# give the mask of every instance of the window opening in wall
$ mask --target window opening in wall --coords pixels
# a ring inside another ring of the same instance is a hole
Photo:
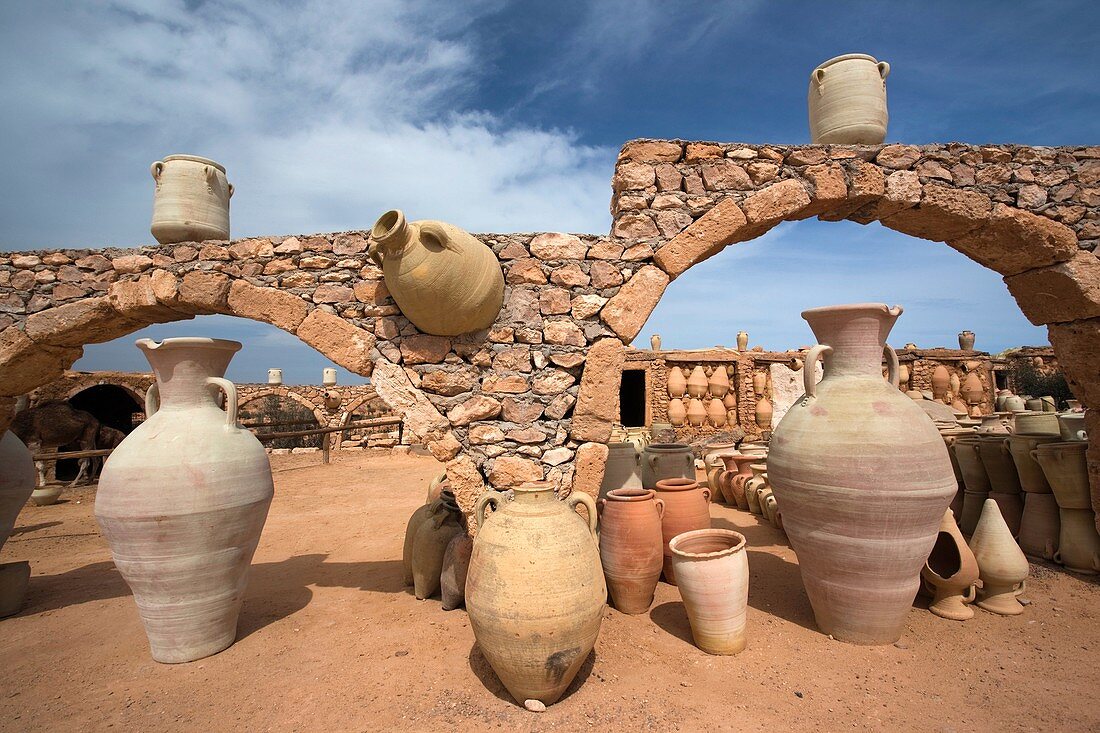
[[[646,416],[645,370],[624,370],[620,387],[620,422],[626,427],[640,427],[645,426]]]

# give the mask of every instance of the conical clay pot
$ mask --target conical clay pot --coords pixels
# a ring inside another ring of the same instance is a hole
[[[784,528],[797,554],[803,580],[820,629],[840,640],[865,644],[888,644],[898,640],[920,582],[920,572],[934,545],[943,514],[958,489],[944,441],[924,411],[897,389],[897,356],[885,341],[902,308],[877,304],[859,304],[814,309],[802,312],[820,343],[808,351],[804,376],[805,396],[790,408],[773,434],[767,463],[769,480],[782,511]],[[824,378],[814,385],[814,361],[825,356]],[[881,367],[884,351],[888,359],[890,381],[883,381]]]
[[[934,597],[928,608],[935,615],[952,620],[966,620],[972,618],[974,613],[967,605],[975,600],[975,586],[979,578],[977,561],[962,535],[949,509],[944,515],[936,541],[921,573],[922,577],[934,588]]]
[[[675,586],[676,582],[668,542],[678,534],[692,530],[709,528],[711,522],[709,504],[711,497],[709,489],[699,486],[695,480],[683,478],[674,478],[658,481],[656,487],[657,496],[664,504],[664,512],[662,516],[663,560],[663,571],[666,582]]]
[[[998,509],[996,502],[988,499],[983,508],[981,518],[970,541],[970,548],[977,562],[982,586],[979,590],[976,605],[986,610],[1002,615],[1018,615],[1024,611],[1016,597],[1024,592],[1029,571],[1028,561],[1012,536]]]
[[[146,397],[147,419],[124,439],[104,463],[95,501],[95,515],[119,571],[132,591],[156,661],[170,663],[191,661],[219,652],[233,643],[250,564],[274,493],[268,454],[253,434],[238,425],[236,387],[222,376],[240,343],[206,338],[174,338],[158,343],[142,338],[136,343],[150,361],[157,381]],[[212,386],[225,393],[228,412],[221,411]]]
[[[604,611],[607,590],[596,541],[596,507],[590,495],[575,491],[566,501],[559,501],[550,482],[538,482],[515,487],[515,500],[510,502],[500,492],[487,492],[477,502],[474,513],[479,529],[474,541],[466,589],[466,605],[476,642],[498,677],[519,704],[532,698],[548,705],[556,702],[568,687],[595,645]],[[587,523],[575,511],[576,504],[584,504],[590,518]],[[486,516],[490,504],[497,510]]]
[[[725,369],[719,365],[710,376],[708,382],[708,388],[712,398],[718,400],[722,400],[730,390],[730,383]]]
[[[662,517],[664,510],[664,502],[656,498],[656,491],[649,489],[621,489],[611,492],[597,503],[600,508],[600,557],[614,607],[625,614],[646,613],[652,603],[655,589],[661,574],[663,562]]]
[[[453,610],[462,606],[465,601],[465,589],[473,543],[468,534],[464,531],[458,533],[449,543],[444,554],[442,570],[440,576],[440,588],[443,610]]]
[[[684,425],[687,419],[687,409],[682,399],[675,398],[670,400],[668,410],[668,417],[670,424],[676,427]]]
[[[726,423],[726,410],[721,400],[717,399],[710,399],[707,409],[707,417],[710,424],[718,428],[723,427]]]
[[[772,427],[772,419],[774,410],[771,401],[766,397],[763,396],[757,399],[755,410],[755,421],[758,427],[762,430],[770,430]]]
[[[686,382],[686,387],[688,395],[693,398],[700,399],[706,395],[708,388],[708,378],[702,366],[696,366],[691,373]]]
[[[745,649],[749,571],[744,536],[734,531],[708,528],[678,534],[670,542],[673,566],[696,645],[707,654],[722,655],[736,654]]]
[[[694,427],[700,427],[706,423],[707,419],[707,411],[701,399],[691,398],[688,403],[686,414],[687,423]]]
[[[496,319],[503,303],[504,278],[498,259],[490,248],[462,229],[443,222],[427,220],[407,222],[401,210],[392,210],[383,214],[372,227],[368,253],[382,269],[387,288],[405,316],[420,330],[428,334],[452,336],[488,328]]]

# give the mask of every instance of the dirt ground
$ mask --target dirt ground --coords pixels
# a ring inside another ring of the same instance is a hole
[[[430,457],[342,454],[326,467],[316,455],[274,456],[276,496],[257,552],[235,644],[218,655],[185,665],[162,665],[153,661],[129,590],[116,571],[92,517],[94,490],[71,491],[59,505],[25,508],[0,560],[30,559],[33,573],[26,607],[19,615],[0,621],[0,731],[190,730],[223,731],[527,730],[952,731],[1073,731],[1100,730],[1100,589],[1094,581],[1033,563],[1026,614],[1006,619],[981,611],[965,624],[939,619],[915,604],[905,635],[898,645],[870,648],[836,642],[816,631],[793,553],[780,533],[745,513],[715,505],[714,526],[736,528],[748,537],[751,576],[748,649],[735,657],[710,657],[695,648],[676,588],[661,583],[651,613],[632,617],[607,609],[596,650],[565,698],[539,715],[514,704],[476,648],[465,611],[442,612],[438,600],[418,601],[402,586],[401,551],[404,526],[439,466]]]

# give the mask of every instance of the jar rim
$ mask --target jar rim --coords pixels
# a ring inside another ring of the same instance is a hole
[[[210,165],[214,167],[224,174],[226,173],[225,167],[221,164],[211,159],[195,155],[187,154],[172,154],[162,158],[162,162],[167,162],[175,160],[179,160],[195,162]]]

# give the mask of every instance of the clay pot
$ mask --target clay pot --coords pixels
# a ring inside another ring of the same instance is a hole
[[[1082,406],[1079,400],[1073,399],[1066,400],[1067,410],[1074,412],[1082,412],[1084,408]]]
[[[608,443],[609,451],[599,492],[599,497],[603,499],[610,490],[629,488],[642,488],[640,456],[634,444],[629,442]]]
[[[920,572],[933,546],[944,511],[958,488],[944,442],[923,410],[897,390],[897,356],[885,341],[902,308],[877,304],[858,304],[811,309],[803,313],[820,343],[808,351],[804,376],[805,397],[790,408],[773,434],[767,463],[769,480],[782,511],[784,528],[798,557],[803,581],[821,631],[842,640],[866,644],[890,644],[900,638],[908,611],[920,583]],[[824,354],[824,379],[815,385],[813,364]],[[881,360],[887,353],[890,381],[881,379]]]
[[[717,428],[723,427],[726,423],[726,409],[720,399],[710,399],[707,409],[707,417],[709,422]]]
[[[656,352],[661,350],[661,338],[659,334],[653,334],[650,338],[651,350]]]
[[[713,399],[721,400],[729,393],[731,384],[724,368],[718,365],[708,379],[708,389]]]
[[[998,412],[1006,411],[1005,405],[1005,401],[1009,396],[1013,396],[1011,390],[1006,389],[996,390],[994,401],[994,409]]]
[[[1064,565],[1067,569],[1084,574],[1094,574],[1100,571],[1100,536],[1097,532],[1095,515],[1092,509],[1060,509],[1060,525],[1059,548],[1053,557],[1055,561]]]
[[[151,164],[151,172],[155,182],[155,189],[151,232],[160,244],[172,244],[182,242],[200,242],[208,240],[228,240],[230,233],[229,206],[234,187],[227,182],[225,168],[215,161],[196,156],[176,154]]]
[[[976,432],[983,435],[995,435],[1008,436],[1012,431],[1010,430],[1011,422],[1011,413],[994,413],[989,415],[983,415],[980,419],[980,423],[977,428]]]
[[[1014,430],[1016,434],[1060,436],[1061,432],[1057,414],[1029,411],[1016,413],[1014,420]]]
[[[683,400],[674,398],[670,400],[668,410],[668,418],[672,426],[681,426],[685,424],[687,415],[687,409]]]
[[[626,440],[622,442],[627,442],[635,446],[636,450],[640,452],[650,443],[650,431],[644,427],[632,427],[626,429]]]
[[[412,565],[414,594],[416,598],[422,600],[433,596],[440,591],[440,579],[446,550],[452,539],[464,531],[458,519],[459,511],[457,504],[444,501],[437,505],[417,530],[412,549]]]
[[[499,261],[491,249],[464,230],[446,223],[428,220],[407,222],[401,210],[392,210],[383,214],[372,227],[368,255],[382,268],[387,288],[404,315],[421,331],[433,335],[452,336],[487,328],[495,321],[503,303],[504,280]]]
[[[655,589],[662,571],[663,559],[662,516],[664,512],[664,503],[652,489],[619,489],[611,492],[597,503],[600,510],[600,557],[614,607],[625,614],[644,614],[652,603]]]
[[[1034,398],[1028,398],[1025,401],[1026,410],[1034,412],[1044,412],[1042,399]]]
[[[754,514],[763,514],[763,508],[759,502],[759,494],[768,484],[765,474],[768,466],[764,463],[754,462],[749,465],[751,475],[748,479],[744,481],[744,490],[746,497],[747,510]]]
[[[1060,530],[1060,518],[1058,506],[1053,494],[1027,493],[1025,497],[1023,514],[1017,539],[1020,547],[1025,554],[1052,561],[1058,548]]]
[[[755,410],[755,421],[757,426],[762,430],[772,430],[773,405],[767,398],[762,396],[757,399]]]
[[[686,381],[686,386],[687,392],[690,397],[699,399],[706,395],[708,387],[708,378],[702,366],[696,366]]]
[[[728,453],[736,453],[734,442],[718,442],[708,444],[704,447],[702,457],[707,478],[707,486],[711,491],[712,497],[726,499],[719,486],[718,481],[720,474],[725,471],[725,466],[721,456]]]
[[[670,431],[674,433],[674,426],[670,423],[664,423],[654,422],[650,427],[649,432],[650,438],[650,442],[665,442],[657,438],[663,434]]]
[[[671,478],[658,481],[656,487],[657,496],[664,504],[664,513],[662,517],[663,557],[663,572],[666,582],[676,585],[668,542],[677,535],[691,530],[710,528],[709,504],[711,497],[709,489],[699,486],[695,480],[683,478]]]
[[[910,371],[908,366],[903,364],[899,366],[898,374],[899,384],[899,389],[905,392],[908,388],[908,385],[911,375]]]
[[[202,338],[172,338],[159,343],[143,338],[136,342],[152,366],[157,381],[146,394],[146,420],[127,436],[105,461],[95,500],[95,515],[119,571],[132,590],[156,661],[171,663],[191,661],[217,653],[233,643],[251,561],[272,500],[273,482],[267,453],[253,434],[238,425],[236,386],[222,377],[234,353],[242,347],[239,342]],[[225,393],[228,412],[221,411],[213,387]]]
[[[1014,540],[994,501],[986,500],[980,519],[969,544],[978,565],[982,586],[979,590],[976,604],[986,610],[1002,615],[1017,615],[1023,613],[1023,607],[1016,598],[1025,591],[1029,567],[1027,559]]]
[[[54,485],[41,488],[36,488],[31,495],[31,502],[37,506],[46,506],[56,504],[63,492],[63,487],[59,485]]]
[[[979,456],[989,481],[989,490],[994,493],[1011,494],[1018,494],[1021,490],[1016,465],[1009,451],[1007,435],[993,434],[980,434],[977,443]]]
[[[686,478],[694,480],[695,476],[695,468],[694,459],[691,447],[682,443],[653,443],[646,447],[641,460],[641,476],[643,488],[654,488],[659,480],[667,478]]]
[[[1018,396],[1010,394],[1004,398],[1003,409],[1014,413],[1024,411],[1027,409],[1024,399]]]
[[[1057,414],[1057,418],[1059,423],[1060,435],[1063,441],[1087,441],[1087,435],[1084,424],[1084,412],[1066,412]]]
[[[728,414],[731,413],[736,415],[737,405],[737,400],[736,393],[730,389],[722,399],[723,406],[726,408]],[[736,424],[736,419],[729,420],[732,424]]]
[[[267,383],[273,385],[281,385],[283,382],[283,373],[282,369],[273,368],[268,370],[268,376]]]
[[[1042,396],[1040,398],[1042,411],[1049,413],[1056,413],[1057,409],[1056,402],[1053,396]]]
[[[1060,438],[1057,434],[1051,435],[1035,435],[1018,433],[1008,437],[1008,447],[1017,469],[1020,485],[1023,491],[1035,493],[1050,493],[1051,489],[1042,468],[1036,460],[1033,454],[1041,444],[1060,442]]]
[[[1092,505],[1086,455],[1088,444],[1084,442],[1052,442],[1039,445],[1033,456],[1039,464],[1055,496],[1058,506],[1063,509],[1092,509]]]
[[[2,548],[12,531],[20,511],[35,491],[37,472],[30,452],[21,439],[9,430],[0,434],[0,504],[0,548]],[[21,609],[25,598],[30,572],[29,561],[0,563],[0,618],[13,615]]]
[[[749,338],[748,333],[742,330],[736,334],[737,351],[747,351],[748,347],[748,340]]]
[[[811,75],[808,96],[809,120],[811,139],[814,144],[859,144],[874,145],[881,144],[885,138],[888,119],[885,82],[890,70],[889,64],[864,54],[848,54],[835,57],[819,65]]]
[[[749,571],[744,536],[734,531],[707,528],[682,533],[671,539],[672,564],[696,645],[707,654],[722,655],[736,654],[745,649]]]
[[[673,366],[669,371],[669,375],[667,381],[667,387],[670,398],[677,399],[681,398],[685,395],[687,387],[686,378],[682,370],[678,367]]]
[[[961,392],[961,382],[957,374],[953,372],[950,376],[949,383],[949,395],[959,395]]]
[[[986,498],[994,500],[997,504],[1006,523],[1014,534],[1019,534],[1023,514],[1025,493],[1010,493],[990,492]]]
[[[967,376],[963,384],[959,393],[964,400],[970,405],[978,405],[984,399],[984,388],[977,371],[971,371]]]
[[[740,453],[731,455],[722,455],[726,470],[722,477],[721,487],[729,502],[744,510],[749,508],[746,492],[746,483],[753,475],[749,465],[760,460],[758,456]]]
[[[688,403],[686,414],[687,423],[694,427],[700,427],[707,421],[707,411],[703,404],[702,400],[695,398],[691,398]]]
[[[403,569],[403,579],[404,585],[410,587],[414,585],[414,579],[412,567],[412,554],[417,532],[422,524],[434,513],[436,509],[443,501],[440,495],[414,511],[407,523],[403,544],[403,555],[402,559]]]
[[[950,390],[950,374],[943,364],[936,366],[931,378],[931,382],[934,399],[943,401]]]
[[[979,578],[979,571],[976,559],[963,537],[949,510],[944,514],[936,541],[921,573],[922,577],[934,588],[934,597],[928,608],[932,613],[943,618],[954,620],[966,620],[973,617],[973,610],[966,605],[975,601],[975,586]]]
[[[463,530],[455,535],[447,546],[443,559],[442,569],[440,575],[440,590],[443,610],[453,610],[461,607],[465,601],[465,589],[473,543],[473,539]]]
[[[951,446],[951,450],[958,464],[963,478],[964,490],[959,525],[965,536],[972,534],[981,514],[982,509],[991,489],[990,482],[980,455],[980,438],[975,434],[971,436],[959,436]]]
[[[478,525],[466,585],[466,605],[476,642],[502,683],[520,704],[532,698],[548,705],[558,701],[594,648],[608,594],[596,539],[597,510],[591,497],[577,490],[564,501],[559,501],[550,482],[537,482],[514,487],[515,499],[509,503],[504,494],[493,491],[482,494],[475,506],[474,516]],[[587,522],[574,511],[577,504],[585,505],[589,518]],[[497,510],[486,516],[490,505]]]
[[[975,342],[975,335],[972,331],[964,330],[958,334],[958,340],[960,349],[966,351],[973,350]]]
[[[955,428],[939,430],[947,448],[958,488],[955,496],[952,500],[950,507],[957,520],[961,519],[961,513],[965,488],[962,472],[955,454],[954,444],[958,437],[973,435],[973,431]]]
[[[752,381],[754,393],[758,396],[762,396],[765,394],[767,383],[767,372],[759,371],[753,374]]]

